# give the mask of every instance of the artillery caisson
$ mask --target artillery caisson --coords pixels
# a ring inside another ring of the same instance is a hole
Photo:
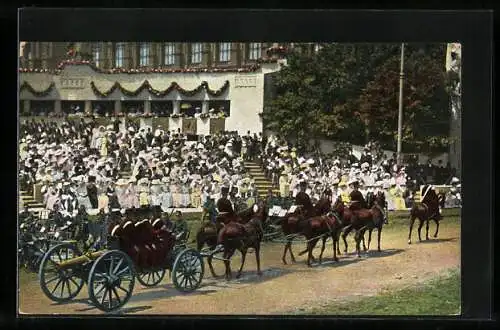
[[[41,289],[48,298],[56,302],[66,302],[75,298],[86,283],[90,301],[99,309],[106,312],[114,311],[125,305],[132,295],[136,278],[142,286],[150,287],[161,283],[168,269],[175,288],[182,292],[190,292],[199,288],[204,274],[204,265],[202,257],[199,252],[186,246],[184,242],[179,242],[172,233],[162,227],[161,220],[152,221],[145,219],[141,221],[125,221],[120,224],[110,225],[108,233],[107,249],[82,253],[73,243],[62,243],[51,248],[45,255],[40,265],[39,272],[39,278]]]

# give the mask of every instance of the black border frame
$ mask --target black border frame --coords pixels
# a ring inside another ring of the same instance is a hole
[[[493,259],[492,158],[492,97],[493,11],[412,11],[294,10],[264,10],[136,9],[43,9],[27,8],[19,11],[19,40],[59,41],[74,40],[90,41],[94,40],[125,41],[145,40],[158,41],[165,39],[166,34],[173,41],[324,41],[351,42],[362,41],[385,42],[461,42],[463,46],[463,104],[462,177],[465,200],[462,212],[462,319],[477,320],[471,324],[478,326],[490,324],[476,321],[492,318]],[[251,317],[243,316],[246,326],[255,326],[254,319],[265,323],[278,319],[283,327],[297,326],[313,321],[305,327],[327,325],[380,325],[381,318],[358,319],[343,317],[331,322],[329,318],[287,317]],[[168,317],[168,321],[159,321],[166,318],[146,316],[148,320],[166,326],[199,327],[200,322],[212,323],[213,318]],[[456,325],[455,318],[434,317],[422,323],[416,321],[417,317],[392,317],[384,322],[407,325],[439,325],[448,319],[449,324]],[[67,328],[74,321],[60,318],[51,320],[38,316],[18,320],[18,325],[33,325],[39,318],[52,326],[62,321]],[[2,285],[2,290],[9,289],[9,298],[18,293],[12,284],[16,282],[15,254],[9,267],[14,270],[14,276]],[[5,251],[13,251],[16,230],[14,221],[10,221],[7,233],[10,242]],[[234,317],[220,317],[215,326],[221,320],[227,325],[232,325]],[[117,321],[91,317],[103,325]],[[12,129],[12,124],[4,120],[3,125]],[[13,198],[18,193],[10,192],[6,198]],[[78,317],[78,321],[88,321],[88,317]],[[16,150],[16,141],[8,146]],[[6,320],[1,313],[0,323]],[[17,303],[11,312],[17,312]],[[12,104],[17,109],[17,100]],[[11,137],[17,140],[17,133]],[[17,199],[10,204],[17,205]],[[14,91],[17,99],[17,87]]]

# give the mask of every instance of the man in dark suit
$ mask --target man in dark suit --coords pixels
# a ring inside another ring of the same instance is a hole
[[[234,215],[234,210],[230,200],[228,198],[229,188],[227,187],[222,187],[221,190],[221,196],[217,202],[216,205],[217,209],[219,213],[226,213],[232,215]]]
[[[364,208],[366,208],[366,202],[362,194],[358,189],[359,189],[359,182],[356,180],[352,180],[347,184],[352,187],[352,190],[350,194],[350,198],[351,202],[350,209],[353,210],[358,210]]]
[[[93,209],[97,209],[98,207],[98,192],[97,187],[95,184],[95,177],[93,176],[89,176],[88,181],[89,179],[89,182],[87,186],[87,193],[90,203],[91,204]]]
[[[300,189],[295,198],[295,204],[297,205],[301,205],[305,211],[306,217],[308,217],[312,216],[313,210],[313,206],[310,197],[306,192],[307,186],[307,182],[303,181],[299,183],[299,189]]]

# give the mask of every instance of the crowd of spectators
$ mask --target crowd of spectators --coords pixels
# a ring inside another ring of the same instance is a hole
[[[57,124],[49,121],[24,121],[20,127],[20,163],[19,178],[21,189],[32,193],[34,184],[40,185],[45,207],[51,211],[55,205],[69,214],[76,213],[79,205],[84,205],[87,209],[112,210],[153,205],[159,205],[165,210],[172,208],[198,208],[217,200],[223,187],[228,187],[232,198],[238,198],[250,204],[259,195],[254,178],[245,168],[244,161],[256,161],[274,186],[279,190],[279,194],[270,194],[269,198],[293,200],[301,181],[307,181],[309,195],[316,200],[327,187],[334,191],[334,196],[347,196],[350,184],[355,180],[361,184],[361,191],[383,189],[389,196],[398,197],[408,207],[420,185],[427,183],[437,184],[458,183],[450,166],[424,165],[411,161],[401,167],[396,164],[395,155],[389,159],[375,150],[372,144],[368,144],[360,158],[349,152],[334,155],[298,153],[296,146],[276,136],[263,137],[262,133],[239,135],[235,131],[203,136],[189,136],[181,132],[165,130],[161,127],[141,127],[131,121],[126,128],[117,120],[105,127],[93,121],[87,121],[82,118]],[[389,205],[389,209],[401,207],[396,205]]]

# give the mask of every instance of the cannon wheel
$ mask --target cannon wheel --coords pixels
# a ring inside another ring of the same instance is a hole
[[[100,256],[93,264],[89,274],[88,283],[88,294],[91,301],[97,308],[103,311],[108,312],[118,309],[125,305],[130,298],[132,294],[135,282],[135,273],[133,264],[128,255],[121,251],[117,250],[111,250]]]
[[[141,285],[145,286],[146,287],[151,287],[155,286],[160,283],[163,279],[165,275],[166,272],[164,268],[160,268],[162,269],[149,270],[145,270],[139,274],[137,275],[137,279]]]
[[[180,252],[176,258],[172,268],[172,281],[177,290],[184,292],[190,292],[196,290],[201,284],[204,273],[204,265],[202,257],[199,252],[191,248],[187,248]]]
[[[59,267],[59,263],[82,255],[74,244],[64,243],[55,246],[48,250],[40,263],[39,274],[39,278],[41,289],[48,298],[56,302],[66,302],[76,297],[82,288],[84,283],[84,280],[76,269],[77,267],[81,267],[80,265],[72,266],[63,268]]]

